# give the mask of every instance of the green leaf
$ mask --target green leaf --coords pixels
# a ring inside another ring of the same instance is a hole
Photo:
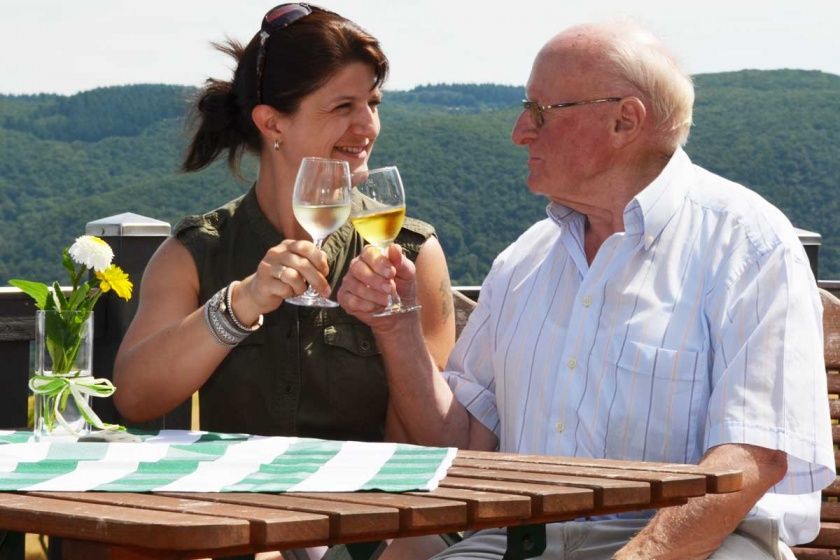
[[[65,391],[62,395],[59,402],[59,406],[58,407],[61,412],[65,411],[67,406],[67,402],[70,395],[70,391]]]
[[[70,256],[67,248],[65,248],[62,253],[62,263],[63,267],[67,270],[70,276],[71,280],[71,284],[75,286],[76,282],[76,275],[75,264]]]
[[[83,310],[82,304],[84,303],[84,299],[88,296],[91,286],[89,281],[78,286],[71,294],[68,304],[68,309],[72,310],[76,309]]]
[[[68,373],[72,371],[81,346],[83,331],[87,316],[73,311],[55,311],[45,315],[45,344],[52,361],[52,371],[56,373]]]
[[[16,287],[31,297],[35,302],[37,307],[42,310],[46,308],[47,303],[47,299],[49,295],[49,289],[47,285],[42,283],[18,279],[13,279],[8,282],[12,286]]]
[[[84,303],[80,308],[80,311],[85,311],[88,316],[91,313],[98,300],[102,295],[103,292],[99,289],[99,281],[94,279],[88,282],[90,290]]]
[[[67,303],[66,297],[64,295],[58,282],[54,282],[52,288],[52,294],[55,305],[55,309],[58,311],[62,311],[66,309]]]

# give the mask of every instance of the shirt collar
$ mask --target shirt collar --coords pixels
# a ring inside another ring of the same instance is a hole
[[[561,238],[570,235],[578,239],[582,247],[583,241],[583,234],[585,222],[585,216],[566,206],[555,202],[550,202],[546,207],[546,215],[560,228],[561,234]]]
[[[559,226],[562,226],[570,224],[580,219],[581,215],[574,210],[559,203],[551,202],[546,206],[546,212],[549,218]]]
[[[625,230],[629,233],[644,233],[644,249],[649,249],[652,244],[683,203],[687,193],[688,185],[687,177],[693,167],[689,157],[679,146],[659,175],[630,201],[624,211]]]
[[[624,221],[625,231],[630,234],[644,234],[644,245],[647,250],[659,235],[685,199],[688,187],[686,179],[692,168],[692,164],[687,154],[678,147],[660,174],[628,203],[624,211]],[[584,216],[576,211],[562,204],[551,202],[546,209],[547,216],[564,230],[584,222]]]

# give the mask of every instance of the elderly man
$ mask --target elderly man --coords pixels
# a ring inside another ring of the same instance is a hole
[[[369,250],[355,262],[338,295],[342,306],[372,325],[387,365],[393,410],[391,431],[417,442],[486,450],[689,463],[740,468],[744,473],[743,492],[705,497],[657,512],[550,525],[545,558],[688,559],[738,559],[793,558],[787,544],[809,541],[816,533],[819,512],[818,491],[835,478],[822,353],[821,306],[807,258],[787,218],[758,195],[692,164],[683,149],[692,118],[693,87],[660,43],[647,32],[625,23],[574,27],[552,38],[537,55],[527,86],[528,101],[513,130],[513,142],[528,149],[529,189],[549,199],[548,218],[534,225],[496,259],[482,287],[481,298],[442,375],[425,356],[420,322],[415,313],[387,319],[370,317],[395,286],[409,302],[413,296],[413,266],[392,246],[387,259]],[[501,558],[505,547],[503,530],[480,531],[442,554],[440,558]]]

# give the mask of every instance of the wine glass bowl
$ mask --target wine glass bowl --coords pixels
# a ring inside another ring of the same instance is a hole
[[[295,182],[293,198],[293,212],[298,222],[311,236],[317,248],[320,249],[325,239],[345,223],[350,215],[351,197],[351,177],[348,162],[314,157],[304,157],[301,162]],[[291,304],[314,307],[338,307],[336,302],[322,297],[309,285],[303,294],[284,300]]]
[[[350,218],[351,222],[356,230],[367,242],[376,247],[384,254],[400,232],[405,216],[405,197],[403,185],[397,167],[391,166],[358,172],[353,175],[353,191],[355,195]],[[420,305],[407,306],[403,305],[396,291],[389,295],[388,303],[384,309],[372,315],[376,317],[386,316],[413,311],[420,308]]]

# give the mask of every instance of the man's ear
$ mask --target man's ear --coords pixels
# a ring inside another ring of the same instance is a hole
[[[269,105],[263,104],[258,104],[252,110],[252,120],[262,136],[270,146],[275,141],[282,142],[285,118],[279,111]]]
[[[635,140],[641,132],[647,116],[647,110],[643,102],[638,97],[624,97],[618,103],[618,107],[615,118],[613,131],[617,146],[623,146]]]

